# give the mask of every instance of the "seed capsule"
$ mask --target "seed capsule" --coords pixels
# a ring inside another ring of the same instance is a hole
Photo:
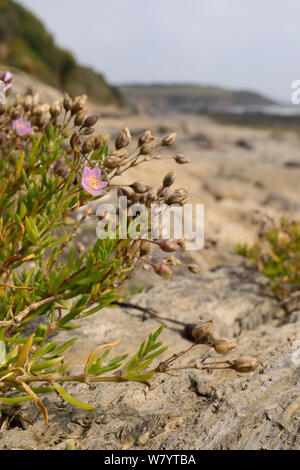
[[[118,158],[122,158],[126,156],[127,152],[128,151],[124,148],[121,148],[123,149],[116,150],[111,153],[111,156],[118,157]]]
[[[93,150],[94,150],[95,140],[94,136],[90,136],[89,138],[85,140],[82,146],[82,151],[84,154],[88,154],[89,153]]]
[[[148,185],[142,182],[138,181],[135,182],[130,185],[130,186],[136,193],[141,194],[146,192],[151,188]]]
[[[166,252],[174,252],[179,250],[179,247],[177,243],[168,240],[164,240],[160,242],[159,241],[159,245],[162,250]]]
[[[98,134],[95,139],[95,149],[99,149],[104,143],[104,136],[102,134]]]
[[[206,344],[210,342],[212,340],[213,334],[214,325],[212,320],[208,320],[200,323],[193,329],[192,334],[196,344]]]
[[[104,161],[105,166],[108,168],[114,168],[118,166],[119,166],[122,161],[122,158],[115,156],[111,155],[113,156],[108,156]]]
[[[74,132],[71,137],[70,139],[70,143],[71,147],[73,150],[78,146],[80,142],[79,135],[77,132]]]
[[[199,266],[195,264],[189,264],[188,267],[189,271],[195,274],[197,274],[201,273],[201,270]]]
[[[260,362],[257,358],[251,357],[245,357],[240,359],[232,360],[228,360],[227,363],[231,365],[231,368],[240,373],[245,373],[254,371],[260,364]]]
[[[84,121],[82,125],[82,128],[86,127],[89,128],[93,127],[96,124],[100,117],[100,115],[98,112],[87,117]]]
[[[163,180],[163,187],[169,187],[174,183],[175,179],[175,171],[169,171],[171,172],[167,173]]]
[[[191,160],[182,154],[178,154],[174,157],[173,157],[177,164],[186,164],[191,162]]]
[[[177,136],[177,133],[172,133],[162,139],[162,146],[168,146],[172,145],[175,141]]]
[[[163,263],[159,263],[161,264],[156,264],[154,269],[157,274],[163,277],[168,277],[172,276],[172,272],[170,268]]]
[[[118,136],[115,141],[115,146],[117,150],[128,146],[130,144],[131,140],[131,135],[129,130],[128,127],[125,127]]]
[[[144,144],[140,147],[140,155],[148,155],[152,152],[155,147],[157,142],[155,138],[152,138],[150,141]]]
[[[52,118],[56,118],[60,115],[61,111],[61,103],[59,101],[55,101],[50,107],[50,114]]]
[[[69,93],[65,93],[64,95],[63,104],[65,111],[68,111],[72,109],[73,102],[71,98],[68,94]]]
[[[74,121],[75,126],[81,126],[84,122],[87,116],[87,113],[84,111],[82,111],[76,115]]]
[[[170,205],[175,204],[180,204],[180,205],[184,203],[188,200],[188,192],[187,188],[183,187],[185,188],[180,188],[174,191],[174,192],[167,196],[166,201],[165,199],[166,204]]]
[[[153,138],[151,130],[147,130],[139,137],[138,141],[138,145],[139,147],[146,143],[147,143]]]
[[[212,346],[216,352],[216,353],[221,354],[226,354],[237,347],[237,343],[226,339],[218,339],[217,341],[216,339],[212,345]]]

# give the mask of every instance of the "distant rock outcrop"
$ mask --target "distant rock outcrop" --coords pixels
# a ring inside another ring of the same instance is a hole
[[[32,13],[12,0],[1,0],[0,5],[0,63],[15,67],[37,77],[52,86],[68,92],[73,95],[88,94],[90,99],[105,104],[120,104],[122,100],[119,91],[107,83],[102,75],[89,68],[80,66],[69,51],[57,47],[52,36],[45,28],[41,21],[36,18]]]

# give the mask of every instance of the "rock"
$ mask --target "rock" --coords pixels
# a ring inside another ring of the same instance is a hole
[[[247,140],[243,139],[239,139],[235,142],[236,146],[243,148],[247,150],[252,150],[253,148],[253,147]]]
[[[295,315],[291,324],[288,317],[282,321],[282,310],[266,289],[268,280],[248,264],[233,266],[223,266],[201,276],[177,277],[154,286],[144,293],[135,295],[129,302],[136,305],[157,310],[157,315],[183,322],[195,322],[199,319],[214,319],[216,335],[234,337],[240,346],[224,358],[237,358],[245,356],[258,356],[261,362],[260,369],[249,374],[233,374],[225,380],[228,371],[209,371],[192,369],[180,370],[173,375],[156,374],[151,381],[151,390],[137,383],[87,385],[78,383],[66,385],[67,390],[79,399],[94,405],[96,410],[86,411],[73,407],[54,394],[41,398],[49,410],[49,426],[44,425],[41,416],[32,403],[27,402],[22,410],[22,416],[34,423],[25,430],[15,429],[0,432],[0,449],[16,448],[37,449],[65,449],[71,441],[77,449],[177,449],[297,449],[300,445],[300,368],[293,360],[299,334],[300,318]],[[95,346],[123,337],[122,342],[109,354],[135,353],[141,341],[161,323],[152,318],[142,319],[140,311],[129,308],[106,308],[93,316],[83,319],[81,330],[76,331],[78,340],[66,356],[66,362],[72,364],[71,373],[79,373],[85,360]],[[163,358],[185,349],[191,344],[184,336],[182,326],[165,320],[166,326],[161,336],[164,343],[169,346]],[[199,345],[177,361],[176,365],[193,365],[206,356],[206,362],[222,360],[212,349]],[[71,332],[61,330],[56,337],[60,342],[71,338]]]

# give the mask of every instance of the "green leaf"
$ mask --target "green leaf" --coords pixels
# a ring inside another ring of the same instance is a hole
[[[62,386],[55,382],[53,384],[58,393],[67,401],[73,405],[82,409],[87,410],[93,410],[94,408],[94,406],[89,405],[83,402],[82,402],[75,398],[66,391]]]

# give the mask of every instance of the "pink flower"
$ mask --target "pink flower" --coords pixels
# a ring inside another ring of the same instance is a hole
[[[7,71],[0,74],[0,80],[4,82],[5,86],[5,92],[7,92],[12,86],[11,81],[13,77],[13,74],[9,71]]]
[[[23,120],[19,118],[20,119],[13,120],[12,125],[13,131],[14,129],[19,136],[23,136],[27,135],[33,131],[30,121],[23,121]]]
[[[84,189],[88,192],[94,196],[97,196],[103,193],[103,189],[108,183],[101,180],[101,171],[99,167],[91,168],[90,168],[86,166],[83,171],[81,183]]]

